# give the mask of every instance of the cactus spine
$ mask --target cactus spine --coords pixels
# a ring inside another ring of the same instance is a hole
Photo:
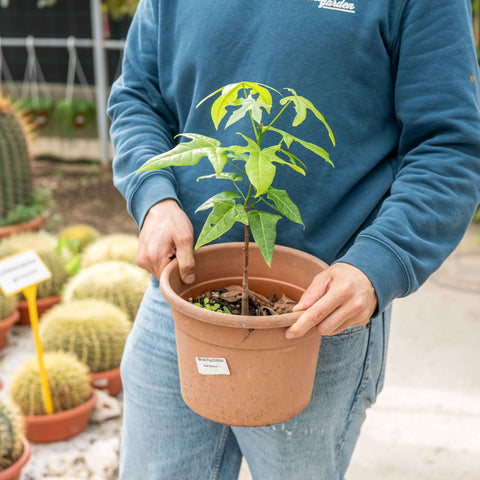
[[[28,205],[30,202],[32,187],[31,180],[31,171],[29,151],[29,143],[30,129],[26,121],[22,119],[22,115],[12,102],[5,98],[0,94],[0,207],[0,218],[4,218],[7,214],[17,206],[21,204]]]
[[[68,302],[75,300],[92,298],[104,300],[117,306],[127,313],[129,320],[133,321],[135,317],[144,293],[149,283],[149,276],[147,272],[137,267],[125,262],[115,261],[108,261],[95,264],[82,270],[66,284],[63,296],[63,301]]]
[[[23,445],[22,438],[24,434],[24,427],[21,415],[17,407],[0,398],[0,471],[2,471],[9,467],[19,459],[23,451]]]
[[[44,354],[44,361],[53,404],[53,413],[71,409],[84,403],[91,397],[93,392],[87,366],[80,362],[73,354],[62,352],[50,352]],[[13,400],[18,406],[24,415],[29,416],[46,414],[42,397],[40,375],[37,358],[33,358],[22,364],[12,375],[10,382],[10,394]]]
[[[118,307],[102,300],[88,299],[68,302],[58,305],[43,315],[40,327],[40,334],[45,351],[64,351],[74,353],[78,359],[89,367],[91,373],[98,373],[119,367],[123,352],[126,339],[131,327],[126,314]]]
[[[0,241],[0,258],[31,249],[35,250],[52,274],[50,279],[38,284],[38,289],[37,294],[38,298],[43,298],[60,295],[61,291],[69,276],[65,268],[68,260],[68,253],[60,253],[56,250],[57,242],[56,237],[45,232],[28,233],[22,233],[5,238]]]
[[[126,234],[111,234],[106,235],[92,243],[86,248],[82,255],[82,267],[88,267],[99,262],[116,260],[117,261],[124,261],[136,266],[136,260],[138,249],[138,239],[136,235]]]

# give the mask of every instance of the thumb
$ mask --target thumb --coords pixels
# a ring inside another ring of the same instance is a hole
[[[193,283],[195,276],[195,262],[193,254],[193,246],[182,245],[177,247],[176,254],[177,261],[178,263],[180,276],[183,282],[189,284]]]

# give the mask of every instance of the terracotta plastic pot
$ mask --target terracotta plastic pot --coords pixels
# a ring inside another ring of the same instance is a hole
[[[36,300],[38,315],[39,319],[45,313],[56,304],[60,303],[61,299],[61,296],[51,296],[53,297],[40,298]],[[28,304],[26,300],[20,300],[17,307],[20,314],[17,324],[25,326],[30,325],[30,321],[28,309]]]
[[[299,316],[300,312],[271,316],[251,316],[231,315],[205,310],[190,303],[187,299],[211,290],[233,284],[241,285],[243,266],[243,243],[228,243],[203,247],[195,252],[195,285],[186,285],[180,280],[176,259],[163,270],[159,285],[164,297],[171,306],[175,325],[180,380],[183,399],[191,409],[202,416],[220,423],[237,426],[260,426],[279,423],[295,416],[307,406],[311,397],[321,337],[314,329],[301,338],[290,340],[285,339],[285,331]],[[257,246],[250,244],[249,288],[266,296],[284,294],[297,301],[316,275],[325,269],[327,265],[315,257],[291,248],[275,246],[271,269],[265,263]]]
[[[48,415],[25,416],[26,436],[31,442],[42,443],[54,442],[71,438],[82,432],[87,427],[90,414],[96,403],[97,399],[97,395],[94,391],[92,397],[83,404],[71,409]]]
[[[18,320],[20,315],[17,309],[13,314],[6,318],[0,320],[0,348],[2,348],[6,345],[8,333],[12,327]]]
[[[0,472],[0,480],[20,480],[21,471],[28,461],[30,456],[30,445],[28,441],[23,437],[23,452],[19,459],[12,465],[6,469]]]
[[[41,214],[30,221],[19,224],[0,227],[0,238],[8,237],[14,234],[30,231],[38,231],[45,221],[45,219]]]
[[[116,368],[114,369],[102,372],[92,373],[90,374],[92,386],[98,389],[104,390],[111,396],[116,396],[121,392],[122,388],[122,383],[120,373],[120,368]]]

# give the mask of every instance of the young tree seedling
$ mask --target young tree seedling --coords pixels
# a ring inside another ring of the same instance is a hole
[[[183,133],[179,135],[191,140],[179,144],[172,149],[148,160],[136,173],[176,166],[195,166],[202,158],[207,157],[216,173],[196,179],[213,178],[231,181],[234,190],[225,190],[213,196],[197,208],[196,212],[211,210],[196,242],[195,249],[220,237],[231,229],[236,222],[244,223],[244,253],[242,315],[248,315],[248,254],[250,231],[266,263],[270,266],[276,238],[276,227],[278,220],[284,216],[291,221],[304,225],[298,208],[286,191],[272,186],[276,172],[276,165],[281,165],[305,176],[305,164],[290,151],[291,144],[297,143],[334,166],[326,150],[315,144],[304,140],[273,126],[289,107],[296,109],[292,127],[296,127],[306,120],[308,110],[326,127],[331,143],[335,145],[334,135],[326,120],[311,101],[299,95],[292,88],[285,88],[289,96],[283,96],[275,89],[266,85],[252,82],[240,82],[220,88],[203,99],[196,108],[210,98],[218,95],[211,108],[211,118],[217,130],[224,117],[228,115],[225,130],[248,115],[250,119],[249,126],[253,132],[251,138],[241,131],[236,133],[246,141],[244,145],[222,146],[219,140],[196,133]],[[262,141],[267,133],[279,139],[273,145],[262,148]],[[279,96],[279,111],[275,116],[271,113],[273,104],[271,91]],[[245,179],[249,182],[243,191],[237,184]],[[266,113],[272,119],[269,123],[264,118]],[[260,205],[268,207],[267,211],[260,209]],[[232,171],[223,170],[228,165]]]

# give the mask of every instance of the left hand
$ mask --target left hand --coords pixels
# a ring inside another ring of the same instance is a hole
[[[368,277],[359,269],[349,264],[339,262],[331,266],[316,276],[301,298],[298,304],[294,307],[294,311],[305,310],[299,318],[286,332],[286,338],[293,338],[302,336],[314,326],[323,335],[334,335],[352,326],[363,325],[369,321],[377,306],[377,299],[375,291]]]

